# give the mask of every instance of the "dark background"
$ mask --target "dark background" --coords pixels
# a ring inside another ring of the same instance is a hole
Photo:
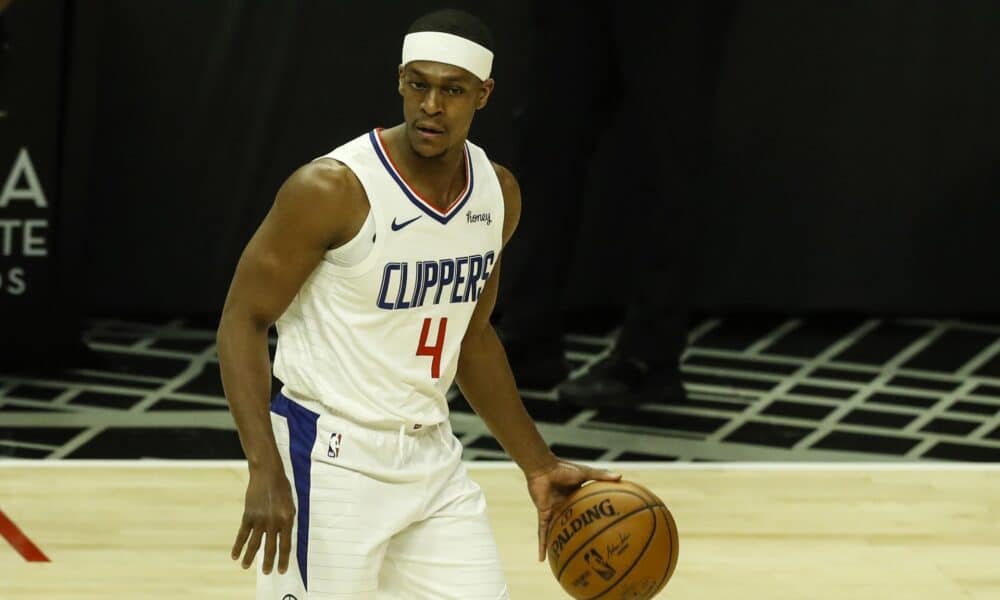
[[[391,126],[402,118],[395,76],[402,35],[413,18],[442,5],[429,2],[58,1],[15,0],[3,18],[11,42],[0,78],[0,111],[0,184],[20,147],[30,144],[53,211],[51,255],[36,280],[59,282],[32,287],[28,299],[0,295],[4,328],[63,315],[218,315],[239,254],[268,208],[279,185],[294,168],[374,126]],[[1000,122],[996,107],[1000,105],[1000,5],[994,2],[881,0],[861,2],[739,1],[726,36],[712,130],[711,191],[705,204],[705,232],[684,251],[699,275],[691,295],[697,311],[844,312],[907,314],[991,314],[1000,303],[995,241],[1000,220]],[[582,236],[565,296],[567,309],[621,307],[633,232],[643,215],[629,212],[629,199],[607,191],[629,154],[613,133],[604,137],[586,196],[580,199]],[[473,126],[472,139],[503,164],[518,168],[516,144],[535,41],[528,2],[450,2],[477,13],[492,26],[497,39],[494,98]],[[530,253],[529,243],[514,239],[505,278],[515,277],[518,259]],[[617,128],[644,128],[625,114]],[[574,102],[574,89],[565,89],[566,105]]]

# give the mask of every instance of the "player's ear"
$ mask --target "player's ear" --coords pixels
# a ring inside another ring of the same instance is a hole
[[[495,82],[493,78],[489,78],[480,85],[476,106],[477,110],[484,108],[487,104],[494,88]]]
[[[398,92],[401,96],[403,95],[404,83],[404,67],[401,63],[398,67],[398,84],[397,88]]]

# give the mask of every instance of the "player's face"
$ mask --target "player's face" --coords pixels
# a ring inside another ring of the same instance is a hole
[[[492,78],[483,82],[464,69],[451,65],[429,61],[414,61],[399,68],[399,92],[403,98],[403,107],[407,136],[411,146],[417,154],[426,157],[440,156],[454,148],[461,148],[467,136],[475,112],[486,105],[494,84]]]

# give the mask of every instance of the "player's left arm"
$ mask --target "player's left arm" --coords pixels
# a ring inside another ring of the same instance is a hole
[[[497,440],[526,475],[529,492],[539,512],[539,560],[544,560],[545,536],[550,518],[555,510],[572,491],[588,480],[617,480],[621,476],[606,471],[559,460],[551,451],[525,408],[520,396],[503,347],[490,321],[497,297],[500,266],[502,261],[498,258],[477,304],[462,343],[456,380],[467,401],[482,419]],[[521,195],[518,183],[508,169],[494,164],[504,197],[503,241],[504,247],[515,232],[521,214]]]
[[[550,467],[558,461],[539,433],[521,401],[504,349],[490,321],[497,297],[499,276],[502,258],[498,257],[472,316],[461,346],[456,381],[466,398],[507,452],[527,475]],[[503,241],[504,247],[516,228],[520,217],[521,205],[520,191],[515,178],[506,168],[495,165],[504,195]]]

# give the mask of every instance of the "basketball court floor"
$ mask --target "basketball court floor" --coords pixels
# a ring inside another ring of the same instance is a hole
[[[659,597],[682,600],[936,600],[955,599],[996,600],[1000,595],[1000,470],[993,466],[870,464],[697,464],[634,463],[617,465],[625,477],[645,484],[664,499],[678,523],[681,551],[676,571]],[[207,461],[106,463],[28,462],[0,464],[0,508],[50,562],[28,562],[10,545],[0,544],[0,597],[4,600],[68,600],[121,598],[234,600],[254,598],[254,576],[230,560],[228,555],[241,513],[246,474],[244,464]],[[474,467],[471,474],[483,486],[513,598],[525,600],[565,599],[546,563],[536,563],[535,517],[518,471],[502,462]]]
[[[682,371],[690,399],[679,405],[645,405],[633,410],[577,410],[555,403],[552,391],[523,390],[528,408],[560,456],[589,463],[615,462],[614,468],[660,495],[676,518],[681,539],[678,569],[660,597],[687,599],[1000,599],[1000,401],[1000,324],[954,320],[754,318],[705,319],[693,329]],[[211,326],[185,320],[149,322],[102,320],[93,322],[85,340],[101,357],[101,364],[47,378],[0,375],[0,600],[143,598],[253,598],[253,578],[227,557],[241,513],[247,472],[220,387]],[[514,598],[564,599],[547,565],[535,562],[535,517],[521,477],[459,395],[452,394],[453,427],[465,446],[473,477],[483,485]],[[569,355],[577,377],[611,348],[614,329],[569,336]]]

